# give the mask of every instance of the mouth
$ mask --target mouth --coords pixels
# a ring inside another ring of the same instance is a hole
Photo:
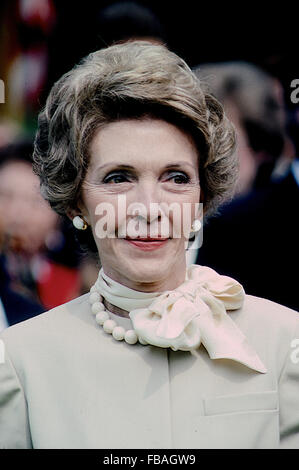
[[[123,239],[130,244],[140,249],[145,251],[149,251],[157,249],[165,245],[171,239],[167,238],[158,237],[152,238],[135,238],[135,239],[127,237],[127,238]]]
[[[161,237],[157,236],[159,237],[140,237],[134,238],[130,237],[126,237],[126,240],[137,241],[151,242],[158,241],[163,241],[169,239],[169,237]]]

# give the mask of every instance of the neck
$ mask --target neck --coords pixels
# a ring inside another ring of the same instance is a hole
[[[107,311],[124,318],[130,318],[129,313],[139,308],[145,308],[153,302],[156,297],[163,292],[175,290],[179,285],[183,284],[186,278],[186,267],[183,273],[181,269],[170,273],[160,282],[157,280],[153,283],[136,282],[123,277],[120,280],[118,274],[115,270],[111,273],[109,269],[107,270],[102,266],[97,280],[99,292],[101,293],[104,305]],[[155,284],[155,287],[145,289],[146,284],[148,288],[150,284]]]
[[[163,292],[167,290],[174,290],[185,281],[186,271],[186,263],[179,269],[175,269],[175,268],[171,271],[171,275],[168,275],[164,278],[159,279],[151,282],[137,281],[127,278],[108,266],[103,266],[104,272],[108,276],[113,280],[123,285],[124,286],[140,292],[150,293],[153,292]],[[183,261],[185,262],[185,258]]]

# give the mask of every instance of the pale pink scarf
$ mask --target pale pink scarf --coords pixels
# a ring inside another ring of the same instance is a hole
[[[98,290],[108,302],[129,312],[130,319],[138,336],[149,344],[165,348],[169,347],[173,350],[194,351],[202,344],[206,349],[211,359],[225,358],[237,361],[259,372],[266,373],[266,368],[254,350],[249,344],[245,336],[229,316],[226,311],[240,309],[244,303],[245,293],[243,287],[235,280],[229,277],[220,275],[211,268],[193,264],[186,269],[186,281],[175,289],[171,291],[148,293],[140,292],[129,288],[113,280],[101,268],[96,285]]]

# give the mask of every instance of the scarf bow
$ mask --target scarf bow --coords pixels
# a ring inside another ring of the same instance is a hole
[[[262,373],[266,373],[266,368],[239,328],[229,316],[227,311],[238,309],[242,307],[245,297],[243,286],[235,280],[227,276],[220,275],[211,268],[198,265],[192,265],[187,268],[185,282],[175,289],[161,293],[143,293],[130,289],[115,282],[102,273],[107,282],[112,281],[108,290],[110,294],[109,302],[122,308],[125,303],[135,330],[139,338],[152,345],[174,350],[195,351],[202,343],[212,360],[222,358],[234,360]],[[116,298],[115,294],[118,290],[118,286],[124,288]],[[133,310],[128,308],[128,297]],[[110,288],[114,289],[114,299]],[[119,300],[123,297],[124,301]],[[104,287],[102,282],[100,286]]]

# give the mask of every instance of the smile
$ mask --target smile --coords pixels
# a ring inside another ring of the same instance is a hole
[[[126,238],[124,240],[132,245],[137,247],[142,250],[147,251],[149,251],[157,249],[163,246],[168,242],[169,238],[164,239],[162,238],[149,238],[141,239],[143,238],[134,239]]]

